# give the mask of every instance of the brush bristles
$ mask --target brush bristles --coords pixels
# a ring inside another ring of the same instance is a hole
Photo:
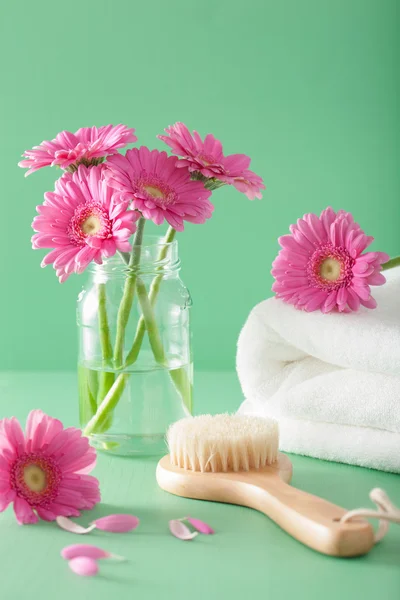
[[[221,414],[221,415],[207,415],[185,418],[173,424],[168,430],[167,439],[172,464],[186,470],[209,472],[247,471],[251,469],[258,469],[277,461],[279,438],[278,423],[271,419],[253,416]]]

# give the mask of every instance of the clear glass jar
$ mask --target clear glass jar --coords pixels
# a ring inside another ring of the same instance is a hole
[[[161,238],[151,236],[145,237],[141,246],[134,247],[137,266],[128,266],[122,257],[117,255],[100,265],[93,264],[89,269],[89,281],[78,297],[77,320],[79,335],[79,355],[78,368],[80,424],[96,448],[122,455],[158,455],[165,452],[165,434],[169,424],[192,413],[193,368],[191,346],[190,319],[191,296],[179,276],[180,266],[177,240],[167,243]]]

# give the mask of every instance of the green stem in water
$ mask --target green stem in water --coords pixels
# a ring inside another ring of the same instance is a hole
[[[106,284],[102,283],[98,285],[98,312],[100,336],[100,340],[102,352],[103,367],[107,365],[107,362],[113,357],[113,352],[110,335],[110,331],[108,321],[106,303]]]
[[[115,377],[114,373],[106,370],[110,365],[113,355],[113,351],[110,334],[107,312],[107,308],[106,304],[107,300],[105,283],[98,284],[98,314],[99,326],[100,342],[102,354],[102,365],[103,369],[99,374],[99,383],[97,395],[97,404],[99,404],[109,391],[115,381]],[[104,424],[104,428],[107,429],[111,426],[112,416],[110,413],[108,420]]]
[[[133,344],[127,356],[125,363],[125,367],[132,365],[137,360],[141,347],[146,329],[144,316],[142,315],[139,320]],[[159,291],[161,283],[163,279],[163,275],[161,274],[155,277],[151,283],[148,297],[152,307],[154,307]],[[164,241],[165,245],[161,250],[158,257],[158,262],[165,260],[169,248],[168,244],[174,240],[176,233],[176,229],[169,227]]]
[[[189,378],[185,369],[181,367],[169,371],[170,377],[188,410],[192,413],[193,404],[192,399],[193,396],[192,391],[192,384]]]
[[[139,276],[136,281],[136,286],[138,298],[141,308],[144,321],[144,326],[147,331],[150,345],[155,359],[157,363],[166,368],[168,367],[168,362],[158,328],[150,298],[147,294],[145,285]],[[169,370],[169,374],[174,385],[189,410],[192,408],[192,395],[191,384],[184,368],[180,367],[175,369]]]
[[[79,406],[80,424],[82,426],[86,425],[96,412],[97,408],[97,372],[91,370],[79,364],[78,369]]]
[[[137,278],[136,285],[138,297],[142,312],[142,316],[139,322],[133,346],[127,357],[126,365],[128,364],[128,360],[134,358],[133,362],[138,356],[143,339],[144,332],[147,330],[150,345],[156,362],[165,367],[168,367],[168,363],[154,313],[153,309],[163,277],[161,273],[154,278],[150,287],[149,296],[143,282],[140,277]],[[192,393],[191,384],[184,368],[178,368],[169,371],[170,377],[182,399],[190,412],[192,408]],[[166,244],[174,239],[176,231],[170,228],[167,234],[165,242]],[[159,262],[165,258],[168,251],[168,246],[164,246],[158,257]]]
[[[393,258],[386,262],[387,263],[382,264],[382,271],[385,271],[400,265],[400,256]]]
[[[147,292],[145,285],[141,278],[139,276],[136,281],[136,286],[138,298],[141,308],[146,330],[147,330],[150,344],[156,362],[166,367],[166,358],[164,349],[154,314]]]
[[[134,270],[140,262],[141,247],[143,236],[143,231],[146,219],[142,218],[138,220],[137,230],[133,242],[132,251],[128,267],[131,269],[125,282],[123,296],[120,305],[117,317],[117,327],[114,354],[114,363],[116,368],[121,368],[123,364],[123,353],[124,347],[125,331],[129,318],[134,296],[136,279],[136,274]]]
[[[91,419],[84,429],[83,434],[86,436],[106,430],[109,417],[112,413],[116,406],[125,388],[126,383],[129,378],[129,374],[125,373],[121,373],[117,378],[107,394],[99,405],[95,415]]]

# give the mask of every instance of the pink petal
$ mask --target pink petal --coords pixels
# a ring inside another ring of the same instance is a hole
[[[337,302],[340,309],[340,306],[345,306],[347,302],[348,296],[347,289],[343,287],[339,289],[337,296]]]
[[[337,303],[337,292],[338,291],[334,290],[329,293],[322,307],[322,312],[324,313],[328,313],[332,311],[335,307]]]
[[[356,292],[360,299],[367,301],[370,297],[370,289],[368,285],[363,285],[359,280],[355,280],[353,286],[353,291]]]
[[[176,537],[184,541],[189,541],[198,535],[198,532],[191,532],[188,527],[178,520],[170,520],[169,525],[170,532]]]
[[[374,309],[377,307],[377,303],[375,299],[371,296],[367,299],[365,299],[361,298],[360,301],[363,306],[370,309]]]
[[[64,517],[80,517],[82,512],[76,508],[71,506],[67,506],[54,501],[50,503],[50,512],[55,515],[53,520],[57,520],[57,518]],[[81,509],[86,508],[86,506],[81,506]],[[79,499],[83,501],[83,498]]]
[[[0,512],[3,512],[9,505],[15,499],[16,495],[14,490],[9,489],[9,490],[0,494]]]
[[[84,557],[91,558],[96,560],[101,559],[112,558],[116,558],[123,559],[123,557],[119,557],[110,553],[106,551],[101,548],[91,545],[87,544],[74,544],[61,549],[61,555],[63,559],[70,560],[77,557]]]
[[[366,236],[362,231],[354,238],[350,245],[350,254],[354,259],[361,254],[374,240],[374,238],[370,236]]]
[[[368,285],[383,285],[386,281],[386,277],[385,279],[384,275],[379,272],[374,273],[368,277],[367,281]]]
[[[380,263],[384,263],[389,261],[390,260],[390,256],[387,254],[383,252],[377,252],[376,254],[378,255],[379,261]]]
[[[336,214],[331,207],[329,207],[323,211],[322,212],[320,216],[320,220],[325,229],[326,234],[329,236],[330,232],[330,227],[331,225],[334,221],[336,217]]]
[[[43,507],[39,507],[36,509],[40,519],[50,522],[55,520],[56,518],[56,514],[51,511],[52,510],[44,509]]]
[[[369,269],[369,264],[367,261],[363,261],[361,256],[361,258],[357,259],[352,269],[354,273],[361,275],[368,271]]]
[[[73,521],[67,517],[63,516],[57,516],[56,521],[59,527],[71,533],[78,534],[80,535],[89,533],[95,529],[96,527],[94,524],[90,525],[87,529],[78,524]]]
[[[25,524],[35,524],[38,520],[38,516],[34,512],[32,508],[25,499],[21,498],[22,497],[17,496],[14,501],[14,510],[17,521],[20,525]]]
[[[326,299],[326,293],[324,292],[317,292],[308,300],[305,306],[305,310],[308,312],[312,312],[316,310],[322,306]]]
[[[297,254],[297,253],[308,256],[309,255],[309,251],[298,244],[291,235],[285,235],[278,238],[278,241],[282,248],[287,248],[287,249],[292,251]]]
[[[8,473],[10,469],[10,463],[1,453],[0,456],[0,471],[2,471]]]
[[[100,530],[117,533],[129,532],[137,528],[139,524],[139,519],[135,516],[127,514],[117,514],[115,515],[111,515],[97,519],[92,524],[96,526]]]
[[[77,574],[81,576],[94,576],[98,574],[99,568],[97,563],[95,559],[84,556],[76,557],[69,561],[69,566],[72,571]]]
[[[213,534],[215,533],[214,529],[210,526],[204,522],[198,519],[190,517],[187,517],[187,521],[196,529],[201,533],[206,535]]]
[[[359,309],[360,305],[360,299],[358,295],[351,289],[353,288],[348,288],[348,296],[347,301],[348,305],[351,310],[356,311]]]
[[[9,419],[5,418],[0,421],[0,433],[2,433],[7,440],[8,444],[12,447],[12,449],[17,455],[24,452],[25,446],[25,441],[22,429],[18,421],[15,417]]]

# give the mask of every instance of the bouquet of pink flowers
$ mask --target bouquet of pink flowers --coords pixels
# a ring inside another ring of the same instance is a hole
[[[137,273],[140,267],[143,232],[147,219],[160,226],[166,221],[169,225],[158,260],[165,259],[167,245],[173,241],[177,231],[183,231],[185,221],[201,224],[211,217],[214,208],[210,200],[213,191],[222,186],[231,185],[250,199],[261,198],[261,190],[265,188],[262,178],[249,169],[251,158],[242,154],[225,155],[220,141],[209,133],[203,140],[195,130],[192,134],[184,124],[176,123],[158,137],[168,145],[175,156],[145,147],[128,149],[124,156],[117,151],[137,139],[133,130],[123,125],[86,128],[79,129],[75,134],[63,131],[53,140],[27,151],[19,166],[29,168],[27,175],[45,166],[58,166],[66,172],[56,182],[54,192],[48,192],[33,222],[35,233],[32,239],[33,248],[51,249],[42,262],[42,266],[52,264],[61,283],[73,273],[81,273],[93,262],[98,264],[118,253],[126,265],[128,274],[123,289],[116,320],[115,339],[111,339],[107,309],[106,289],[104,284],[98,285],[98,322],[103,364],[114,372],[103,375],[92,409],[92,416],[84,431],[88,434],[107,431],[113,411],[119,401],[127,380],[126,370],[137,361],[146,332],[156,364],[164,366],[168,363],[154,313],[162,279],[155,277],[148,290]],[[363,232],[350,213],[327,208],[319,215],[307,214],[290,227],[290,234],[278,238],[281,249],[273,264],[274,289],[277,297],[301,310],[344,313],[357,310],[362,306],[372,309],[377,305],[371,294],[371,286],[381,285],[386,281],[381,271],[399,264],[400,258],[391,259],[383,252],[365,252],[374,239]],[[126,332],[135,294],[139,302],[141,313],[130,349],[125,351]],[[170,370],[170,377],[183,399],[188,386],[184,369]]]
[[[170,225],[163,241],[170,245],[178,231],[183,231],[185,221],[201,224],[211,217],[214,208],[210,201],[213,190],[225,185],[231,185],[250,199],[261,198],[261,190],[265,188],[262,178],[249,169],[251,159],[243,154],[225,155],[220,141],[209,133],[203,140],[195,130],[192,134],[184,124],[176,123],[158,137],[168,145],[175,156],[145,147],[128,149],[124,155],[117,152],[126,145],[137,141],[134,130],[123,125],[83,128],[73,133],[64,130],[52,141],[46,141],[26,152],[19,166],[29,169],[26,175],[47,166],[58,166],[65,172],[56,182],[54,191],[45,193],[43,203],[37,207],[38,216],[34,217],[32,244],[34,249],[51,249],[42,261],[42,267],[52,264],[61,284],[73,273],[81,273],[93,262],[98,264],[118,253],[126,265],[129,275],[126,279],[117,315],[115,339],[111,339],[107,313],[106,290],[104,283],[98,286],[98,317],[103,363],[120,375],[104,375],[97,393],[95,413],[85,429],[86,434],[107,431],[112,413],[127,382],[123,371],[132,365],[138,357],[146,330],[156,363],[164,364],[165,356],[153,312],[161,282],[155,278],[149,292],[137,274],[141,259],[140,252],[146,220],[162,225],[165,221]],[[142,312],[130,351],[125,351],[125,333],[136,293]],[[186,390],[185,373],[177,368],[171,375],[178,390]]]

